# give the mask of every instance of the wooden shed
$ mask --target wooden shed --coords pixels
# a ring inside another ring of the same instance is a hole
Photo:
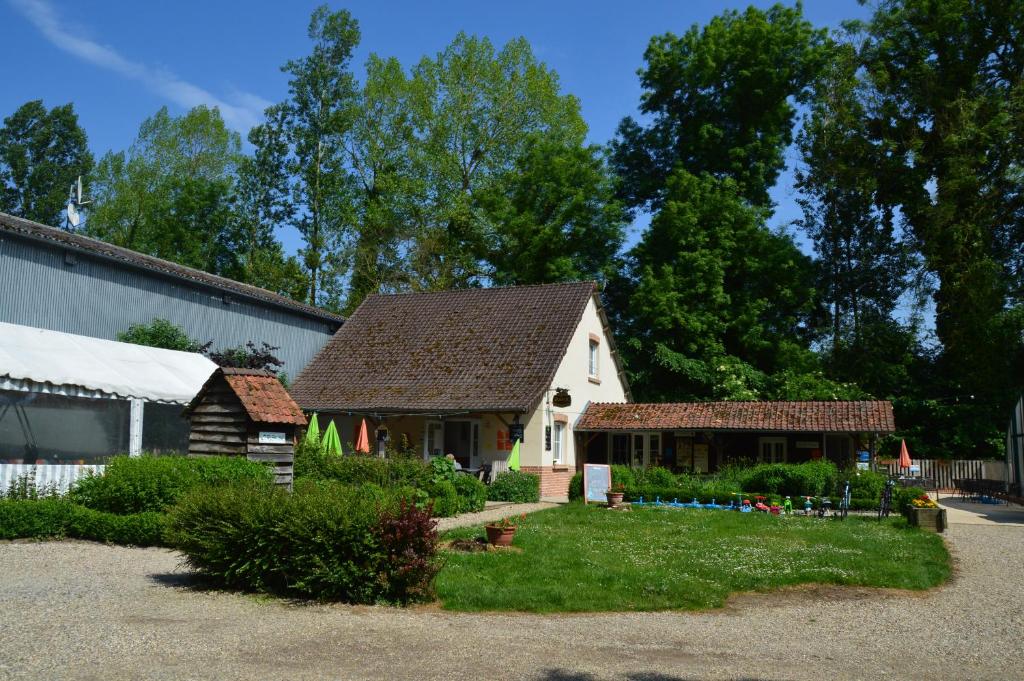
[[[185,414],[190,419],[189,456],[245,456],[250,460],[274,464],[276,484],[291,486],[292,481],[296,429],[308,424],[304,414],[274,374],[264,370],[229,368],[221,367],[213,373],[186,409]]]

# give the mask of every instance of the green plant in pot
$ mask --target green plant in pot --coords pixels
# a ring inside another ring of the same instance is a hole
[[[489,524],[485,526],[488,543],[497,547],[506,547],[511,546],[513,540],[519,524],[525,520],[526,514],[523,513],[518,516],[512,516],[506,517],[495,523]]]
[[[606,493],[607,500],[609,508],[617,508],[623,501],[625,491],[625,487],[623,483],[619,482],[612,485],[612,487]]]

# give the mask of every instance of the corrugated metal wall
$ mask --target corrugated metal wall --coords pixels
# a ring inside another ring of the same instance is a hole
[[[66,262],[64,248],[5,235],[0,238],[0,321],[113,340],[133,323],[149,323],[154,318],[164,318],[181,327],[193,338],[201,342],[212,340],[214,349],[238,346],[250,340],[280,347],[278,355],[285,363],[284,370],[292,380],[332,336],[339,324],[270,305],[265,305],[231,294],[230,303],[226,303],[220,291],[112,262],[76,251],[74,263]]]

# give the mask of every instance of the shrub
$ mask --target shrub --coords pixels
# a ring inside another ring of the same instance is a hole
[[[510,470],[499,474],[488,488],[488,499],[495,501],[504,501],[518,503],[528,503],[540,501],[540,479],[537,475],[520,471],[514,471]]]
[[[583,472],[577,472],[571,478],[568,489],[568,497],[570,501],[574,501],[582,499],[583,495]]]
[[[57,485],[53,483],[41,487],[37,485],[30,475],[26,474],[17,477],[0,496],[0,499],[17,500],[33,500],[49,498],[55,498],[60,496]]]
[[[677,486],[680,480],[666,468],[660,467],[653,467],[646,470],[638,471],[635,476],[637,485],[665,487]]]
[[[387,489],[406,485],[426,489],[433,479],[432,468],[422,461],[405,457],[385,459],[360,455],[337,455],[324,453],[317,447],[303,442],[296,449],[294,463],[295,477],[328,480],[353,485],[372,483]]]
[[[870,471],[849,470],[851,471],[844,471],[837,481],[836,494],[841,497],[846,479],[850,482],[851,497],[867,499],[872,497],[877,503],[880,499],[888,477],[884,474]]]
[[[611,465],[611,475],[613,487],[621,484],[624,487],[635,486],[637,483],[635,471],[631,467],[623,465]]]
[[[487,487],[480,480],[470,475],[461,474],[456,476],[454,483],[460,500],[460,506],[459,513],[476,512],[484,510],[487,498]]]
[[[838,477],[838,472],[834,464],[829,461],[820,460],[797,464],[760,464],[750,469],[742,482],[743,491],[757,490],[763,493],[794,496],[805,495],[818,496],[831,493],[835,488]]]
[[[213,581],[226,587],[322,600],[337,600],[354,603],[405,602],[427,597],[436,568],[435,556],[437,536],[427,512],[403,501],[382,503],[364,494],[361,488],[330,483],[297,485],[294,493],[249,483],[196,489],[185,496],[171,511],[167,538],[185,555],[187,564]]]
[[[923,488],[915,487],[909,487],[903,488],[897,487],[893,489],[892,509],[896,512],[905,513],[907,508],[911,505],[911,500],[920,496],[926,493]]]
[[[165,514],[153,512],[125,515],[120,515],[94,510],[71,503],[64,499],[48,498],[37,500],[10,500],[0,501],[0,539],[38,538],[73,538],[136,546],[163,545],[163,535],[165,528]]]
[[[461,509],[462,502],[459,496],[454,483],[447,481],[442,481],[432,486],[431,493],[433,505],[433,515],[440,517],[449,517],[457,515]]]
[[[133,457],[119,456],[111,459],[102,475],[90,475],[76,481],[69,493],[69,500],[95,510],[119,514],[129,514],[164,510],[190,489],[203,485],[213,485],[248,480],[269,484],[271,480],[271,473],[268,467],[241,457],[211,457],[195,458],[175,456],[160,457],[150,456]]]

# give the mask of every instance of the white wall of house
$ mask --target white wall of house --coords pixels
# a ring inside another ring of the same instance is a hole
[[[562,458],[559,464],[574,468],[576,464],[574,427],[589,402],[627,402],[626,391],[611,353],[611,340],[603,327],[595,301],[592,297],[588,302],[556,373],[549,392],[529,417],[524,434],[526,446],[521,454],[521,463],[525,466],[553,466],[554,445],[551,451],[545,449],[545,427],[550,426],[554,435],[557,420],[565,418]],[[572,399],[572,405],[564,408],[553,407],[550,403],[554,388],[567,388]],[[590,348],[592,339],[597,343],[597,375],[590,375]]]

